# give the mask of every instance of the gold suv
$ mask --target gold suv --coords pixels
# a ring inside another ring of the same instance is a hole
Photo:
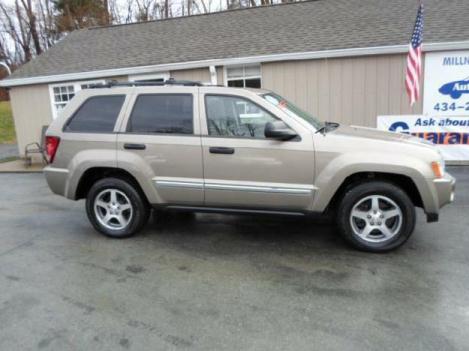
[[[46,179],[53,192],[74,200],[86,198],[86,211],[93,226],[103,234],[119,238],[133,235],[145,225],[152,209],[305,215],[333,211],[339,229],[344,238],[356,248],[376,252],[388,251],[402,245],[413,232],[416,220],[415,206],[423,208],[429,221],[437,221],[440,208],[453,200],[455,180],[445,171],[443,159],[436,148],[413,136],[322,122],[272,91],[206,86],[191,82],[168,81],[159,85],[126,83],[101,85],[79,92],[45,133],[50,164],[45,170]]]

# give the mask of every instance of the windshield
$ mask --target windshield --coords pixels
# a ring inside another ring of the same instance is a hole
[[[301,118],[307,122],[317,130],[321,129],[325,124],[310,114],[304,111],[292,103],[288,101],[280,96],[274,93],[268,93],[261,95],[265,100],[284,111],[289,115],[295,118]]]

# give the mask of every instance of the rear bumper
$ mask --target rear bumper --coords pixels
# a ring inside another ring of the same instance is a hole
[[[455,192],[455,187],[456,183],[455,178],[450,175],[447,172],[443,178],[435,179],[433,181],[434,194],[435,202],[435,207],[436,211],[427,212],[427,222],[437,222],[439,219],[439,209],[450,203],[454,202]]]
[[[49,186],[53,193],[58,194],[56,195],[66,196],[66,192],[67,182],[69,174],[69,169],[57,168],[50,166],[45,167],[43,171],[47,182]]]

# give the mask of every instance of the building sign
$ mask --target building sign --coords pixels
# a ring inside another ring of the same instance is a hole
[[[399,132],[413,135],[431,142],[437,146],[446,160],[469,160],[469,118],[458,116],[433,116],[411,115],[402,115],[400,116],[378,116],[377,123],[378,129],[395,132]]]
[[[424,93],[423,100],[423,115],[397,116],[379,116],[377,123],[379,129],[410,134],[430,141],[438,147],[446,160],[469,161],[469,51],[458,51],[456,52],[432,52],[425,55]]]
[[[443,52],[427,53],[425,57],[424,96],[424,104],[423,113],[426,115],[449,116],[465,116],[469,117],[469,51],[460,51],[456,52]]]

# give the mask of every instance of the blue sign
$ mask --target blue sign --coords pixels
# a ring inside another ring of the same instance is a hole
[[[414,136],[423,139],[436,145],[446,160],[469,160],[469,118],[462,116],[436,116],[414,115],[395,116],[378,116],[377,125],[378,129],[401,133]]]
[[[409,129],[409,128],[408,124],[402,121],[396,121],[398,122],[394,122],[389,128],[389,131],[395,132],[408,133]]]
[[[448,95],[452,98],[455,99],[459,99],[462,95],[463,94],[469,94],[469,76],[467,79],[451,82],[443,85],[439,90],[440,93],[444,95]]]

